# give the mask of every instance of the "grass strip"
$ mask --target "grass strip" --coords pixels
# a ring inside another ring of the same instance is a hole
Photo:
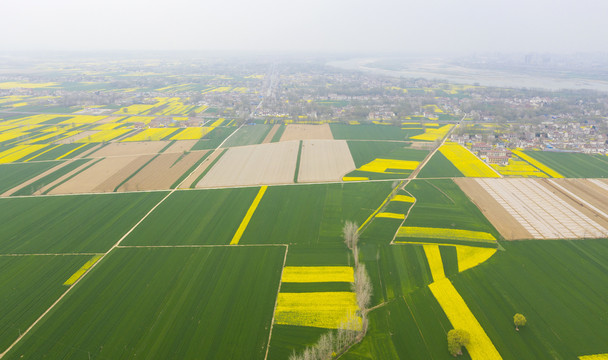
[[[211,151],[210,151],[205,154],[197,161],[185,172],[172,184],[170,188],[173,189],[175,188],[190,174],[212,153]]]
[[[286,128],[286,125],[283,124],[282,123],[275,133],[271,140],[271,143],[278,142],[282,136]]]
[[[296,166],[294,174],[294,183],[297,183],[297,180],[299,173],[300,162],[302,150],[303,141],[301,140],[300,139],[299,146],[296,162]]]

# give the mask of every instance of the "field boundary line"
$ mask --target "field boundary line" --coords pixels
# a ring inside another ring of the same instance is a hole
[[[238,244],[253,215],[257,208],[262,198],[266,191],[267,186],[261,186],[257,194],[246,213],[235,234],[230,242],[230,245]]]
[[[120,245],[116,248],[126,249],[131,248],[201,248],[224,247],[283,247],[288,246],[285,244],[237,244],[233,245],[227,244],[216,244],[218,245],[210,244],[201,244],[199,245],[195,244],[190,245]]]
[[[102,255],[105,253],[26,253],[22,254],[16,253],[12,253],[8,254],[0,254],[0,257],[15,256],[13,257],[24,256],[89,256]]]
[[[75,288],[77,284],[85,278],[98,264],[102,263],[105,257],[121,244],[122,241],[129,235],[159,206],[178,189],[177,188],[172,190],[144,215],[136,224],[113,245],[109,250],[102,254],[100,258],[79,278],[47,309],[9,346],[7,348],[4,352],[0,353],[0,359],[2,358],[14,347],[57,305],[65,296],[69,294],[71,290]],[[221,147],[226,140],[240,129],[241,129],[245,122],[238,128],[219,145],[216,149]]]
[[[273,315],[271,321],[270,329],[269,334],[264,360],[266,360],[268,356],[270,344],[273,328],[276,310],[277,305],[278,301],[278,296],[280,292],[282,283],[282,279],[289,247],[288,245],[285,245],[285,251],[284,260],[279,281],[279,284],[276,297],[275,298],[275,302],[273,310]]]

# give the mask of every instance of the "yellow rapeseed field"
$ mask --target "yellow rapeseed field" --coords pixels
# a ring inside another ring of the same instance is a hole
[[[440,252],[438,245],[432,245],[423,245],[423,247],[429,266],[432,275],[433,281],[437,281],[441,279],[445,278],[445,274],[442,260]]]
[[[91,129],[93,130],[112,130],[123,125],[122,123],[116,122],[110,122],[112,123],[107,123],[98,125],[95,127]]]
[[[99,142],[110,141],[123,135],[133,130],[131,129],[115,129],[113,130],[103,130],[91,135],[81,139],[75,142],[82,143]]]
[[[346,176],[341,179],[344,181],[365,181],[370,179],[367,177],[350,177]]]
[[[168,136],[179,129],[175,128],[148,128],[138,133],[123,140],[123,142],[138,141],[158,141]]]
[[[456,229],[422,227],[412,227],[406,226],[404,227],[400,227],[397,234],[398,237],[423,238],[443,239],[460,240],[467,240],[472,241],[494,243],[496,240],[492,234],[484,232]]]
[[[604,354],[599,354],[591,355],[579,356],[578,359],[581,360],[608,360],[608,353]]]
[[[55,82],[41,83],[37,83],[17,82],[4,82],[0,83],[0,89],[5,89],[22,88],[33,89],[38,88],[53,87],[58,85],[60,84]]]
[[[389,159],[380,159],[378,158],[360,167],[358,170],[363,171],[379,173],[393,173],[387,169],[410,170],[414,170],[418,167],[419,163],[418,161],[397,160]]]
[[[457,143],[447,142],[439,148],[439,150],[460,172],[467,177],[500,177],[495,171],[467,149]]]
[[[461,272],[476,266],[481,263],[485,262],[487,260],[496,253],[497,249],[476,247],[457,245],[456,248],[457,252],[458,266],[458,271]]]
[[[154,104],[150,105],[144,104],[135,104],[127,107],[124,107],[114,112],[114,114],[118,114],[135,115],[143,113],[150,110],[158,105]]]
[[[221,118],[217,120],[210,125],[210,127],[215,127],[219,126],[223,123],[225,119],[223,118]]]
[[[66,281],[63,285],[69,286],[75,283],[84,273],[100,259],[103,255],[96,255],[88,261]]]
[[[206,135],[214,129],[211,127],[188,127],[183,130],[172,137],[171,136],[171,140],[196,140],[200,139]]]
[[[279,293],[275,313],[275,324],[337,329],[343,323],[347,321],[349,315],[355,314],[358,309],[355,292],[310,292],[308,293]],[[359,330],[361,325],[359,322]]]
[[[396,195],[390,200],[393,201],[407,202],[411,203],[415,202],[416,199],[414,197],[405,195]]]
[[[65,120],[59,123],[60,124],[84,124],[93,123],[103,119],[107,118],[107,116],[99,115],[74,115],[69,119]]]
[[[514,177],[528,177],[545,178],[549,176],[547,175],[528,163],[516,157],[509,159],[508,165],[504,165],[492,164],[491,166],[503,176]]]
[[[444,311],[454,329],[462,329],[466,331],[470,334],[470,341],[466,348],[473,360],[493,360],[502,359],[492,342],[484,330],[466,304],[458,292],[453,286],[449,279],[444,278],[429,285],[431,291]]]
[[[39,150],[47,146],[46,143],[42,145],[18,145],[6,151],[0,152],[0,164],[14,162],[25,157],[30,154]]]
[[[283,268],[282,282],[308,283],[313,282],[354,282],[354,272],[352,267],[348,266],[287,266]]]
[[[416,140],[433,141],[440,140],[444,138],[453,126],[452,124],[448,124],[441,127],[437,129],[426,129],[425,133],[420,135],[417,135],[410,138]]]
[[[384,218],[401,219],[401,220],[406,218],[404,214],[385,212],[381,212],[376,215],[376,217],[380,218]]]
[[[513,153],[522,159],[530,163],[530,164],[544,172],[550,176],[554,178],[564,178],[564,176],[545,165],[531,157],[519,150],[513,150]]]
[[[230,243],[232,245],[238,244],[248,224],[264,194],[268,186],[262,186],[258,192],[237,230]]]

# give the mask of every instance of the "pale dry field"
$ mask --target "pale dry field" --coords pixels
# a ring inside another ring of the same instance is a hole
[[[455,178],[454,181],[460,188],[481,211],[484,215],[493,225],[506,240],[514,240],[529,239],[533,238],[532,234],[524,228],[522,224],[515,219],[512,215],[481,187],[479,183],[472,178]]]
[[[271,129],[262,142],[263,144],[266,143],[270,143],[273,137],[280,127],[282,125],[278,124],[275,124]]]
[[[197,140],[178,140],[166,150],[165,149],[164,153],[182,153],[186,151],[190,151],[190,149],[199,141]]]
[[[280,141],[301,140],[309,140],[322,139],[333,140],[333,135],[330,128],[329,124],[317,125],[294,124],[287,125],[283,134],[281,137]]]
[[[152,141],[150,142],[114,142],[107,145],[94,153],[90,154],[90,156],[95,157],[130,156],[135,155],[156,154],[171,142],[167,141]]]
[[[184,156],[183,153],[162,153],[142,169],[118,189],[118,191],[160,190],[169,189],[174,182],[178,180],[180,176],[190,169],[202,156],[206,154],[209,150],[191,152]]]
[[[428,150],[432,150],[435,146],[435,144],[431,142],[412,142],[411,148],[413,149]]]
[[[344,175],[356,169],[356,168],[347,143],[345,140],[303,140],[298,177],[298,182],[312,182],[335,181],[340,181]]]
[[[84,139],[97,133],[98,133],[98,131],[94,131],[90,130],[92,131],[84,131],[77,134],[61,140],[57,141],[56,144],[70,144],[79,140]]]
[[[481,186],[488,193],[536,239],[566,239],[608,237],[608,229],[591,216],[587,208],[571,199],[562,192],[557,190],[545,181],[536,179],[475,179]]]
[[[299,141],[291,141],[275,143],[245,146],[230,148],[195,187],[212,187],[237,186],[292,183],[294,176],[299,145]]]
[[[202,162],[183,182],[181,188],[190,188],[196,180],[211,164],[218,157],[222,154],[224,148],[217,148],[206,158]]]
[[[143,155],[139,156],[129,156],[105,158],[49,192],[49,194],[67,194],[80,193],[103,192],[110,192],[125,179],[150,159],[154,155]]]

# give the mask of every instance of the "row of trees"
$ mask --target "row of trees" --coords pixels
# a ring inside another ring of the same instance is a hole
[[[339,327],[336,331],[331,331],[321,336],[317,343],[307,348],[300,354],[292,353],[288,360],[321,360],[332,359],[345,352],[354,344],[362,340],[366,333],[368,322],[367,314],[371,300],[373,289],[370,278],[367,272],[364,264],[360,264],[358,258],[358,243],[359,239],[358,226],[355,222],[346,221],[343,230],[344,241],[348,248],[352,251],[355,263],[354,278],[354,282],[352,288],[356,295],[356,299],[359,310],[353,314],[349,314],[346,319]]]

